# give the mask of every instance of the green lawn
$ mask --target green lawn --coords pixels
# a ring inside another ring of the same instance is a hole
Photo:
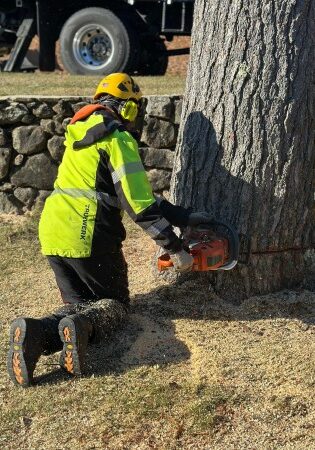
[[[63,96],[93,96],[95,89],[101,78],[92,76],[76,76],[65,73],[55,72],[53,73],[1,73],[0,96],[10,96],[15,95],[22,96],[26,95]],[[135,77],[145,95],[161,94],[183,94],[185,86],[185,76],[176,76],[166,75],[168,76],[146,77]]]

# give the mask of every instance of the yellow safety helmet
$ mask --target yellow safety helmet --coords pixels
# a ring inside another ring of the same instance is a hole
[[[94,100],[96,100],[106,93],[120,99],[125,100],[136,100],[137,102],[142,98],[142,93],[139,87],[129,75],[125,73],[112,73],[101,80],[97,88],[94,96]]]

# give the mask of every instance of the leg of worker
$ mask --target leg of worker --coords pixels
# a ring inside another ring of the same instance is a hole
[[[129,299],[127,272],[127,266],[121,251],[97,257],[85,258],[73,260],[69,262],[74,268],[82,280],[93,294],[94,298],[87,303],[80,303],[80,310],[75,314],[68,316],[60,322],[59,329],[60,336],[64,343],[63,350],[61,354],[61,365],[69,372],[76,375],[81,375],[84,369],[84,364],[85,354],[88,342],[98,342],[103,339],[109,337],[123,322],[127,314]]]
[[[69,279],[70,287],[66,287],[66,292],[69,296],[69,300],[73,302],[65,305],[51,315],[38,319],[23,317],[15,319],[11,325],[10,333],[9,350],[7,360],[7,364],[8,372],[12,381],[17,385],[26,387],[33,383],[33,375],[36,364],[42,354],[47,355],[59,351],[63,348],[63,344],[60,338],[58,329],[59,321],[68,315],[73,314],[77,311],[77,303],[84,297],[92,298],[92,294],[81,280],[72,268],[65,264],[62,258],[56,257],[49,257],[50,262],[58,274],[57,281]],[[75,289],[70,289],[71,286],[75,286]],[[68,299],[62,295],[65,301]]]
[[[48,355],[61,350],[63,346],[58,331],[58,326],[61,319],[67,315],[75,312],[74,305],[69,305],[60,310],[55,313],[40,319],[21,317],[14,320],[11,325],[10,332],[9,350],[7,360],[7,367],[11,380],[17,385],[27,387],[33,383],[33,374],[37,363],[41,355]]]

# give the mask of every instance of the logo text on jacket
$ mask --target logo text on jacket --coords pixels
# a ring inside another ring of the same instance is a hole
[[[89,213],[90,205],[88,204],[89,205],[85,205],[85,210],[83,214],[83,217],[81,231],[80,240],[84,240],[85,241],[87,229],[87,222]]]

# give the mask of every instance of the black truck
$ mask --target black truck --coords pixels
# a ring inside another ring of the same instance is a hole
[[[3,61],[0,69],[7,72],[25,70],[33,67],[27,64],[26,53],[35,34],[39,39],[39,55],[38,68],[43,71],[55,71],[56,54],[55,56],[56,43],[59,39],[61,61],[67,71],[74,74],[99,75],[122,71],[140,75],[161,75],[165,73],[170,54],[179,54],[188,53],[189,48],[167,51],[164,41],[171,41],[174,36],[191,34],[194,0],[49,0],[0,0],[0,55]]]

